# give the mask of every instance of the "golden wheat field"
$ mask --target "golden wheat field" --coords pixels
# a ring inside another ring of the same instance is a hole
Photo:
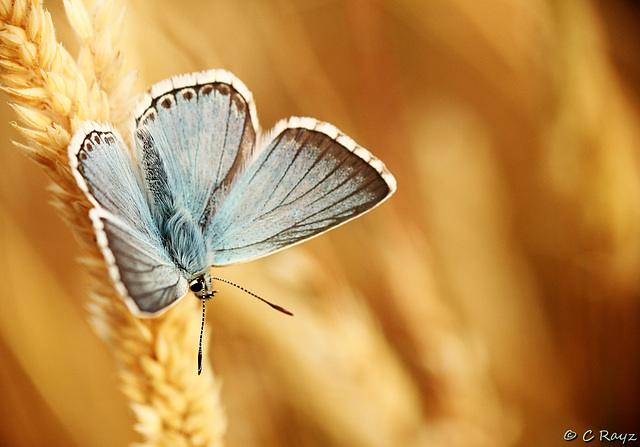
[[[0,0],[0,446],[166,446],[507,447],[582,445],[593,435],[594,444],[624,445],[608,435],[640,433],[640,9],[632,1],[545,0],[330,0],[168,1]],[[70,174],[66,149],[74,130],[86,118],[123,125],[136,95],[164,77],[221,67],[235,73],[252,90],[263,129],[288,116],[312,116],[336,125],[385,162],[398,181],[398,193],[373,212],[319,238],[259,260],[214,271],[295,312],[288,318],[224,283],[207,309],[204,375],[195,372],[201,305],[192,295],[157,320],[134,319],[111,286],[90,225],[87,202]]]

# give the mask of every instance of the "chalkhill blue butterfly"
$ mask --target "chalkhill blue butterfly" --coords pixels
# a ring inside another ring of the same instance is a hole
[[[365,213],[393,194],[397,182],[382,162],[332,125],[310,118],[292,118],[278,122],[272,130],[263,134],[260,129],[251,93],[238,78],[223,69],[173,77],[155,84],[140,100],[133,112],[129,131],[133,146],[131,152],[114,126],[88,121],[80,126],[69,146],[70,163],[74,177],[92,205],[89,215],[112,282],[132,313],[140,317],[156,317],[174,305],[191,290],[203,303],[213,295],[211,268],[256,259],[309,239]],[[200,374],[202,353],[199,349],[198,368]],[[289,311],[267,302],[284,313]]]

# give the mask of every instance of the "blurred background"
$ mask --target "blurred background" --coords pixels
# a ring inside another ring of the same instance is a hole
[[[544,0],[405,0],[213,1],[185,2],[128,0],[123,47],[128,68],[138,71],[137,91],[174,74],[220,67],[234,72],[253,92],[263,129],[292,114],[330,121],[384,161],[398,180],[397,195],[368,215],[312,241],[261,260],[214,272],[294,311],[295,318],[287,318],[224,284],[206,314],[213,333],[209,350],[215,372],[222,381],[222,399],[228,418],[226,446],[522,446],[565,445],[565,431],[640,432],[640,174],[639,170],[640,10],[634,1]],[[139,439],[132,429],[134,418],[118,388],[117,369],[109,348],[94,335],[87,321],[87,276],[75,261],[82,254],[72,234],[50,206],[46,175],[9,143],[20,137],[8,123],[16,119],[2,98],[0,118],[0,444],[10,446],[57,445],[124,446]],[[46,1],[60,38],[74,55],[77,48],[60,1]]]

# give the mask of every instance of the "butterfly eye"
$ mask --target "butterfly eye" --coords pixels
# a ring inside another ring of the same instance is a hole
[[[190,290],[195,293],[201,292],[203,289],[203,282],[200,280],[196,280],[191,283],[190,284]]]

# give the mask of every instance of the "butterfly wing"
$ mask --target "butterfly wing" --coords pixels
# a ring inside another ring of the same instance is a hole
[[[234,188],[216,213],[205,237],[212,253],[211,265],[225,265],[257,258],[306,240],[341,224],[369,210],[390,196],[395,191],[396,181],[383,163],[331,125],[308,118],[292,118],[278,124],[263,143],[264,148]]]
[[[141,316],[155,316],[165,311],[187,293],[187,282],[180,272],[158,249],[157,241],[146,240],[130,226],[116,216],[101,208],[93,208],[90,213],[97,236],[97,240],[109,267],[109,271],[117,290],[126,300],[134,314]]]
[[[133,165],[124,143],[118,132],[111,126],[88,122],[83,124],[74,136],[69,147],[70,164],[76,180],[94,207],[90,212],[98,244],[106,261],[111,279],[128,306],[135,315],[149,317],[161,313],[186,294],[188,286],[180,271],[175,266],[164,248],[141,185],[141,180]]]
[[[215,211],[251,161],[258,125],[255,109],[250,91],[230,73],[223,70],[212,70],[204,72],[177,76],[154,85],[141,100],[134,112],[136,128],[139,132],[144,129],[155,142],[158,157],[163,161],[173,202],[187,209],[203,230],[207,228]],[[145,154],[138,154],[142,160]]]

